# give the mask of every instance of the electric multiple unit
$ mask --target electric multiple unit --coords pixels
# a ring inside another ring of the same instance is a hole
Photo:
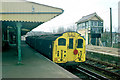
[[[80,62],[84,62],[85,60],[86,52],[85,47],[86,49],[85,44],[85,40],[82,36],[81,37],[79,33],[73,32],[64,32],[66,33],[58,34],[51,34],[47,35],[33,36],[29,36],[26,38],[26,42],[32,47],[38,51],[42,54],[50,59],[54,62],[60,64],[78,65]]]

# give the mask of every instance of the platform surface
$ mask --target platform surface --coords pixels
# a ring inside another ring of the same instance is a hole
[[[116,56],[120,57],[120,52],[118,48],[105,47],[100,46],[88,45],[87,44],[86,49],[87,51],[91,51],[105,54]]]
[[[40,54],[36,51],[30,47],[24,42],[22,42],[22,65],[18,65],[17,62],[17,55],[15,47],[13,45],[12,49],[8,49],[8,50],[3,52],[2,55],[3,53],[2,58],[2,77],[5,78],[78,78],[78,77],[67,71],[61,67],[51,61],[45,57]]]

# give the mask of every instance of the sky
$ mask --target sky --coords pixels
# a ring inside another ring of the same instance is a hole
[[[83,17],[81,16],[85,16],[95,12],[104,20],[104,31],[105,29],[109,31],[110,29],[109,30],[110,24],[110,6],[112,9],[112,20],[113,32],[117,30],[118,30],[118,3],[120,0],[28,0],[26,1],[30,1],[38,3],[47,5],[59,8],[62,8],[64,10],[63,14],[60,15],[49,21],[48,21],[34,29],[32,30],[34,31],[38,31],[53,32],[51,31],[56,30],[60,27],[65,27],[65,28],[70,26],[74,24],[80,19]]]

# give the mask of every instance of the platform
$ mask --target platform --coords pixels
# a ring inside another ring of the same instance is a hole
[[[100,46],[88,45],[86,47],[87,52],[88,51],[95,52],[109,55],[120,57],[120,52],[118,48],[104,47]]]
[[[10,49],[7,49],[9,50],[3,52],[2,55],[2,77],[5,78],[73,78],[78,79],[78,77],[69,72],[56,64],[51,61],[30,47],[24,42],[22,42],[22,64],[20,65],[17,64],[17,54],[15,47],[15,46],[10,47]]]

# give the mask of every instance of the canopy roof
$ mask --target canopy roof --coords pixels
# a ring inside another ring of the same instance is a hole
[[[53,18],[54,18],[59,15],[63,13],[63,10],[62,9],[49,6],[45,5],[32,2],[30,2],[22,0],[4,0],[0,1],[0,22],[1,20],[4,25],[2,25],[2,27],[9,26],[11,28],[13,28],[14,27],[16,22],[21,22],[22,24],[22,31],[26,31],[21,33],[24,33],[25,33],[31,30],[41,24],[52,19]],[[21,34],[23,35],[25,34]]]

